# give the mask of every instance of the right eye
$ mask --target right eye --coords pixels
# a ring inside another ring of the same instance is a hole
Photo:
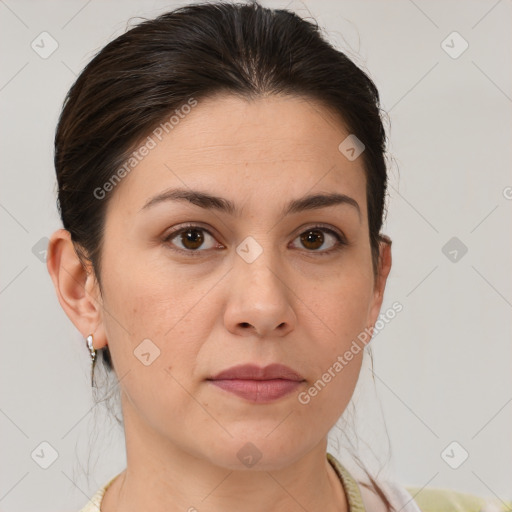
[[[205,249],[201,250],[200,249],[208,239],[215,240],[208,230],[200,226],[192,224],[188,224],[190,225],[182,226],[174,230],[165,237],[163,241],[168,244],[171,249],[176,251],[196,256],[196,253],[205,252],[205,251],[215,247],[215,244],[211,245]],[[177,247],[173,245],[178,243],[182,245]]]

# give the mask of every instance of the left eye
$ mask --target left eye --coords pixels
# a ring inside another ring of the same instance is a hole
[[[338,233],[330,229],[321,227],[314,227],[308,229],[302,233],[294,240],[300,239],[301,244],[308,249],[312,250],[307,252],[317,252],[322,254],[326,254],[338,249],[343,245],[347,245],[344,240]],[[329,238],[334,241],[331,246],[324,250],[319,251],[318,249],[324,245]]]

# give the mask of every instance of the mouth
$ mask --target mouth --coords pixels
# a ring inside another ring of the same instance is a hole
[[[272,364],[263,368],[255,365],[240,365],[227,369],[212,377],[207,379],[208,382],[223,390],[255,403],[269,403],[288,395],[298,388],[305,380],[301,375],[290,368],[286,366],[278,364]]]

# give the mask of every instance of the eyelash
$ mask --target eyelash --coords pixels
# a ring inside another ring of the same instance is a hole
[[[349,245],[345,238],[342,235],[335,231],[322,225],[315,225],[307,228],[298,235],[299,236],[307,231],[312,231],[316,230],[326,232],[334,236],[337,242],[333,248],[324,251],[306,250],[306,252],[322,256],[326,256],[331,254],[340,250],[345,246]],[[164,243],[168,243],[168,247],[172,250],[176,252],[193,256],[201,256],[201,253],[206,251],[199,251],[185,250],[174,247],[169,243],[174,237],[179,234],[190,229],[196,229],[207,233],[214,238],[216,238],[205,228],[196,224],[185,224],[168,234],[163,240]]]

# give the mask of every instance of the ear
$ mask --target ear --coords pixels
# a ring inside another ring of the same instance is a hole
[[[385,288],[388,276],[390,272],[392,263],[391,248],[392,242],[390,238],[384,235],[381,235],[381,240],[379,243],[379,261],[377,267],[377,274],[375,279],[373,295],[369,313],[369,326],[373,327],[377,321],[381,308],[383,300]]]
[[[94,348],[99,349],[107,345],[107,341],[102,320],[102,299],[98,283],[91,266],[84,268],[74,248],[69,231],[60,229],[52,235],[48,246],[47,261],[47,268],[52,280],[61,306],[67,315],[85,339],[90,334],[94,335]]]

